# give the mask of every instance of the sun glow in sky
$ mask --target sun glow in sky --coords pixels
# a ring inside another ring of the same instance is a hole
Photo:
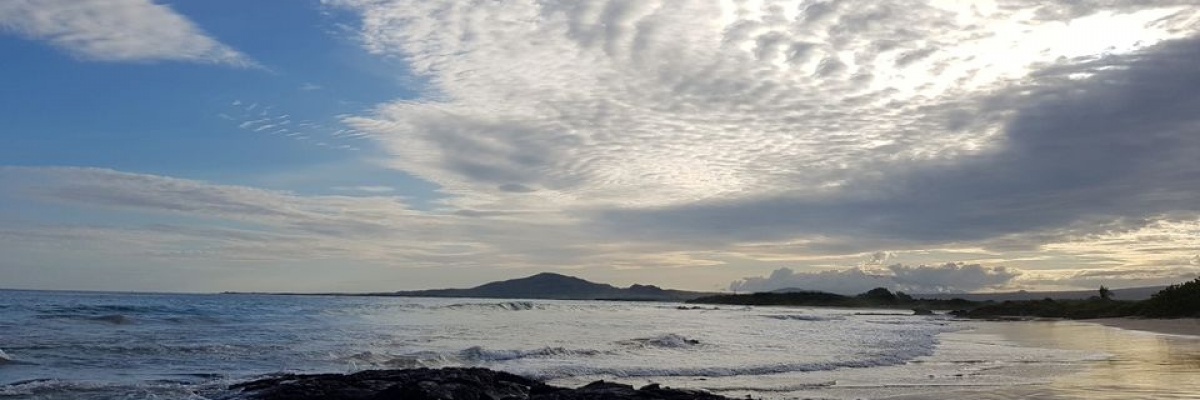
[[[1077,1],[1062,4],[1027,1],[700,1],[597,0],[588,2],[341,0],[290,2],[99,0],[20,0],[0,3],[0,50],[4,56],[0,136],[0,287],[53,289],[367,291],[469,285],[550,270],[617,284],[645,283],[686,289],[857,288],[887,285],[912,291],[1092,288],[1173,283],[1200,275],[1200,162],[1200,95],[1200,10],[1187,1]]]

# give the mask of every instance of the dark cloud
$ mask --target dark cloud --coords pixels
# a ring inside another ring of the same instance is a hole
[[[498,189],[504,192],[517,193],[527,193],[536,191],[536,189],[524,185],[518,184],[505,184],[499,186]]]
[[[845,294],[857,294],[879,287],[915,293],[948,293],[972,291],[1003,286],[1019,276],[1020,272],[1002,267],[987,267],[977,264],[948,263],[940,266],[907,266],[898,264],[892,265],[881,271],[869,271],[859,268],[840,270],[798,273],[788,268],[781,268],[766,277],[748,277],[730,284],[730,290],[744,292],[761,292],[789,288],[824,291]]]
[[[1020,247],[1087,233],[1134,229],[1158,219],[1194,219],[1200,210],[1200,162],[1195,161],[1200,148],[1200,78],[1200,37],[1164,43],[1132,56],[1116,56],[1040,71],[1033,85],[1010,88],[978,100],[975,112],[984,115],[1013,114],[993,150],[951,161],[929,162],[851,182],[838,194],[819,196],[777,196],[748,200],[714,201],[683,206],[606,212],[601,219],[617,230],[687,241],[761,241],[818,235],[827,239],[809,249],[841,251],[896,246],[995,241],[997,246]]]

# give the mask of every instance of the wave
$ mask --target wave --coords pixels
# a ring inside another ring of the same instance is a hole
[[[759,387],[755,386],[729,386],[709,387],[703,388],[708,391],[720,393],[727,392],[744,392],[748,391],[757,392],[778,392],[783,393],[832,387],[837,385],[837,380],[812,383],[799,383],[780,386]]]
[[[910,320],[867,320],[863,322],[874,324],[883,325],[914,326],[950,326],[949,322],[925,319],[912,319]]]
[[[8,363],[11,363],[15,361],[14,359],[3,351],[3,349],[0,349],[0,365]]]
[[[845,317],[835,316],[823,316],[799,314],[788,314],[786,315],[763,315],[763,317],[780,320],[816,321],[826,321],[843,320]]]
[[[50,320],[68,320],[88,322],[96,322],[117,325],[126,325],[135,323],[134,318],[121,314],[92,315],[78,314],[37,314],[34,318]]]
[[[917,358],[934,354],[932,343],[927,346],[906,349],[892,353],[870,355],[857,359],[816,362],[767,364],[763,365],[697,367],[689,368],[627,367],[570,367],[534,374],[538,379],[553,379],[583,376],[609,376],[625,378],[632,377],[723,377],[753,375],[768,375],[797,372],[805,372],[826,371],[850,368],[868,368],[901,365]]]
[[[479,346],[474,346],[455,352],[446,353],[430,351],[424,351],[400,355],[384,354],[366,351],[337,359],[351,364],[352,369],[363,367],[412,368],[439,367],[455,365],[474,365],[487,363],[509,361],[530,358],[561,358],[595,356],[602,353],[598,350],[584,349],[569,349],[561,347],[549,347],[527,350],[489,350]]]
[[[247,354],[280,352],[290,350],[289,346],[282,344],[266,344],[192,343],[170,343],[147,341],[129,342],[95,341],[87,343],[55,344],[32,344],[9,349],[26,351],[31,354],[38,353],[47,353],[59,355],[76,354],[84,354],[95,357],[184,357],[188,358],[207,355],[218,356],[234,356]]]
[[[351,364],[351,370],[368,369],[372,367],[384,367],[398,369],[437,367],[456,364],[458,360],[436,352],[421,352],[404,355],[397,355],[381,354],[368,351],[340,358],[337,360]]]
[[[665,348],[689,348],[703,344],[698,340],[687,338],[681,335],[670,333],[662,335],[645,338],[637,338],[616,342],[619,344],[630,346]]]
[[[463,303],[444,306],[447,309],[466,309],[489,310],[520,311],[545,309],[543,305],[525,301],[514,301],[512,302],[486,303]]]
[[[4,384],[0,384],[0,398],[16,397],[21,398],[93,398],[135,398],[129,395],[135,393],[141,398],[211,398],[202,394],[217,394],[223,392],[228,383],[218,380],[197,384],[178,382],[144,382],[136,384],[97,382],[93,381],[77,381],[57,379],[34,379]]]
[[[90,314],[94,315],[121,314],[188,314],[195,313],[195,310],[183,309],[174,307],[155,305],[112,305],[77,304],[71,305],[54,306],[45,308],[40,308],[35,310],[48,314]]]
[[[128,325],[143,322],[177,325],[204,325],[221,324],[222,320],[210,316],[196,315],[140,315],[136,317],[126,314],[99,314],[101,315],[74,313],[45,313],[34,315],[34,318],[46,320],[58,320],[77,321],[95,323],[103,323],[115,325]]]
[[[538,349],[528,350],[488,350],[479,346],[475,346],[459,352],[459,356],[465,360],[481,362],[485,362],[506,361],[527,358],[542,357],[564,357],[593,356],[601,353],[599,351],[587,349],[581,350],[574,350],[561,347],[546,347]]]

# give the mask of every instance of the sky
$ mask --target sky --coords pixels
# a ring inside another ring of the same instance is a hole
[[[375,291],[468,286],[551,271],[619,285],[638,283],[693,290],[754,291],[791,287],[852,293],[879,286],[919,293],[1114,288],[1176,283],[1200,276],[1200,36],[1200,10],[1194,0],[955,1],[717,0],[464,1],[460,0],[7,0],[0,10],[0,288],[145,291]]]

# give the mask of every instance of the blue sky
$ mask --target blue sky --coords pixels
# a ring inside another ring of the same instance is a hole
[[[413,186],[412,195],[429,196],[429,185],[422,185],[406,174],[362,162],[362,154],[375,150],[368,141],[332,137],[341,128],[336,116],[363,111],[382,101],[415,97],[418,79],[394,74],[404,66],[400,61],[368,56],[348,37],[331,34],[354,20],[319,7],[318,2],[211,2],[162,3],[186,15],[213,37],[244,52],[253,52],[254,67],[228,67],[164,60],[132,60],[128,62],[92,62],[58,49],[14,35],[0,36],[0,51],[13,55],[6,64],[6,89],[27,96],[5,96],[0,104],[7,131],[32,133],[12,135],[1,156],[11,165],[83,165],[236,184],[256,184],[278,189],[306,192],[328,190],[331,184]],[[304,130],[306,141],[279,133],[239,127],[244,122],[286,116],[296,132]],[[323,165],[337,176],[309,175],[304,180],[260,178]],[[284,39],[303,46],[281,45]],[[317,126],[296,128],[302,122]]]
[[[720,2],[599,1],[579,3],[504,1],[469,5],[454,1],[280,1],[22,0],[0,4],[0,122],[0,251],[0,288],[201,291],[228,290],[371,291],[466,285],[552,270],[618,284],[645,283],[702,290],[758,290],[797,285],[851,292],[880,285],[917,292],[1118,287],[1177,282],[1200,274],[1200,220],[1194,199],[1200,190],[1194,98],[1200,82],[1191,70],[1200,40],[1200,11],[1168,1],[1135,2],[1080,1],[1068,6],[1015,1],[929,2],[861,7],[815,0]]]

